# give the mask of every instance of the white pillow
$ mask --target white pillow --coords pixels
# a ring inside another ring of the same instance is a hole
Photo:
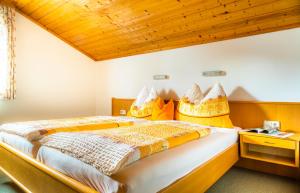
[[[194,83],[194,84],[191,89],[188,90],[184,96],[185,97],[187,98],[190,103],[199,104],[203,98],[203,94],[198,84]]]
[[[214,99],[219,97],[220,96],[226,96],[225,92],[221,84],[220,83],[216,83],[207,94],[203,99],[201,102],[204,102],[210,99]]]
[[[145,85],[139,93],[135,101],[134,105],[138,107],[142,106],[145,102],[149,95],[149,91],[147,87]]]
[[[145,103],[147,103],[153,100],[156,100],[158,96],[157,93],[157,91],[153,88],[155,87],[152,87],[148,96],[145,101]]]

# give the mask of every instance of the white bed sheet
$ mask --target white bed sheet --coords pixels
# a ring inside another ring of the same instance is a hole
[[[94,188],[100,192],[106,193],[117,192],[120,187],[126,187],[128,193],[151,193],[156,192],[166,187],[189,173],[232,145],[238,141],[238,129],[232,129],[214,128],[211,135],[188,143],[178,147],[162,152],[153,155],[136,162],[126,167],[114,175],[110,177],[104,175],[90,165],[86,164],[75,158],[71,157],[51,148],[42,146],[38,152],[37,159],[43,163],[89,186]]]
[[[6,133],[2,132],[0,132],[0,141],[5,143],[18,150],[33,158],[35,158],[37,153],[40,146],[38,142],[33,143],[24,138],[20,136]]]

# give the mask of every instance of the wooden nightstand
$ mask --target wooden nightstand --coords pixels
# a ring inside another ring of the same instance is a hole
[[[299,167],[299,147],[300,135],[296,134],[287,138],[281,138],[268,136],[266,135],[242,131],[238,134],[240,134],[240,149],[241,157],[245,158],[250,159],[258,160],[272,163],[279,164],[292,167]]]

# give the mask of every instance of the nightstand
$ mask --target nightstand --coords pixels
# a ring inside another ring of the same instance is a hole
[[[295,134],[287,138],[281,138],[269,136],[262,134],[253,133],[249,132],[242,131],[238,134],[240,134],[240,153],[243,158],[258,160],[278,164],[293,167],[299,167],[299,148],[300,134]]]

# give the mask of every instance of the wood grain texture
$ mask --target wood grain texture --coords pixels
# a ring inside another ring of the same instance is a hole
[[[135,99],[116,98],[112,98],[112,115],[115,116],[119,116],[120,114],[120,110],[126,110],[127,113],[129,111],[131,106]],[[174,102],[174,109],[176,109],[178,104],[178,100],[177,102],[176,100],[172,102]]]
[[[8,176],[26,192],[29,193],[56,193],[60,192],[67,193],[99,193],[92,189],[44,165],[30,158],[26,155],[4,143],[0,142],[0,171],[2,171]],[[238,161],[238,144],[236,143],[211,159],[204,164],[193,171],[164,189],[160,192],[166,193],[177,192],[189,192],[197,187],[199,193],[204,192],[213,184],[227,171]],[[205,174],[211,172],[214,174],[209,177]],[[122,189],[117,193],[123,193]],[[198,184],[202,184],[200,189]]]
[[[299,141],[288,138],[283,139],[267,136],[256,134],[257,135],[247,132],[240,132],[240,147],[241,157],[246,158],[274,163],[281,165],[284,165],[299,168]],[[267,147],[271,147],[267,151],[261,152],[255,151],[251,151],[249,147],[254,144],[263,148],[267,146]],[[292,156],[287,156],[281,152],[285,150],[290,150],[288,151],[294,155]],[[276,156],[273,152],[277,152]]]
[[[126,110],[126,112],[128,112],[134,100],[132,99],[122,99],[112,98],[112,115],[115,116],[119,116],[120,114],[120,110]]]
[[[300,142],[300,127],[297,121],[300,115],[300,102],[266,102],[244,101],[229,101],[230,108],[231,112],[230,116],[233,124],[240,127],[245,128],[261,127],[264,120],[280,120],[283,130],[291,130],[297,133],[299,133],[290,138],[296,141]],[[235,165],[240,167],[259,171],[293,178],[300,179],[300,168],[296,169],[296,168],[260,161],[248,159],[242,159]],[[116,116],[119,115],[119,111],[122,109],[128,111],[134,99],[125,99],[113,98],[112,103],[112,114]],[[175,105],[177,105],[179,101],[174,101]],[[299,151],[298,151],[296,156],[299,157]]]
[[[182,47],[235,38],[292,28],[300,27],[300,0],[162,0],[158,1],[148,0],[90,0],[72,1],[50,0],[10,0],[16,7],[19,11],[44,27],[63,40],[95,60],[102,60]]]
[[[96,193],[98,192],[82,184],[77,181],[62,174],[42,164],[22,153],[9,146],[2,142],[0,142],[0,170],[4,172],[8,176],[21,188],[28,193],[57,193],[61,192],[66,193]]]
[[[231,101],[230,104],[230,111],[231,109],[230,117],[234,125],[244,128],[252,128],[263,127],[263,120],[276,120],[280,121],[282,131],[289,131],[293,132],[300,133],[299,117],[300,115],[300,103],[294,102],[236,102]]]
[[[263,120],[276,120],[280,121],[281,126],[281,130],[286,131],[291,131],[296,133],[300,133],[299,117],[300,115],[300,102],[266,102],[244,101],[229,101],[230,111],[230,117],[234,125],[245,129],[248,128],[252,128],[263,127]],[[122,109],[128,111],[134,99],[124,99],[112,98],[112,115],[117,116]],[[176,108],[178,101],[174,101],[175,107]]]

